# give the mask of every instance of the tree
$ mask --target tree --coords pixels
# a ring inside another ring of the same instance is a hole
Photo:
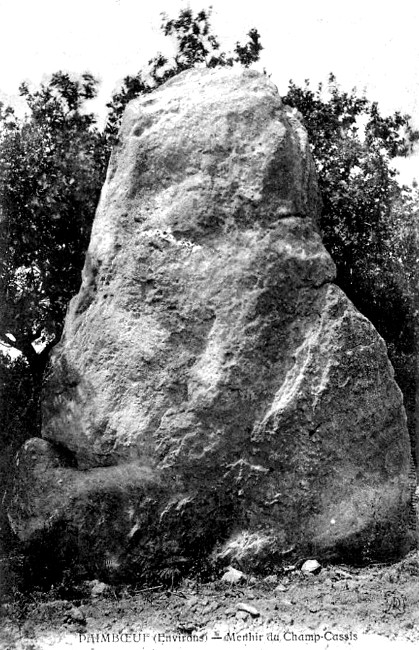
[[[106,128],[106,132],[111,140],[115,139],[126,103],[138,96],[150,92],[169,79],[186,70],[201,66],[210,68],[222,66],[232,66],[237,63],[246,67],[259,60],[262,47],[258,31],[253,27],[247,34],[249,38],[248,42],[243,45],[237,42],[232,55],[220,50],[219,39],[212,33],[210,24],[211,8],[207,11],[203,10],[194,15],[191,9],[180,10],[179,16],[175,19],[169,19],[164,13],[161,28],[164,34],[175,39],[176,53],[171,60],[159,53],[149,61],[149,70],[147,75],[140,71],[134,76],[127,76],[124,80],[120,91],[114,94],[111,101],[106,107],[110,108]]]
[[[313,92],[308,81],[302,89],[291,82],[283,102],[298,109],[304,118],[318,172],[318,179],[323,202],[320,224],[324,242],[337,266],[337,282],[362,313],[369,318],[386,341],[396,373],[396,378],[404,394],[412,442],[415,446],[415,425],[414,406],[416,387],[416,361],[418,342],[416,322],[419,313],[417,296],[418,274],[417,232],[419,208],[418,193],[398,183],[396,170],[392,165],[392,159],[410,153],[419,135],[411,126],[409,116],[397,112],[387,117],[381,115],[377,104],[357,95],[356,89],[349,93],[341,91],[334,76],[330,75],[328,88],[324,89],[321,84]]]
[[[49,82],[34,93],[23,83],[19,92],[26,100],[30,112],[24,119],[18,119],[10,108],[0,108],[0,340],[2,344],[16,349],[27,359],[35,386],[39,389],[50,349],[60,339],[67,303],[79,288],[80,276],[98,198],[104,178],[108,155],[105,137],[97,130],[95,115],[85,111],[85,102],[95,97],[97,92],[97,81],[89,74],[84,74],[80,80],[72,80],[68,74],[57,72]]]

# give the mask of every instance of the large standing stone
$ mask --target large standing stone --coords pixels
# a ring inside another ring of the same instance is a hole
[[[62,341],[54,352],[44,400],[43,435],[46,441],[33,440],[23,447],[10,519],[21,538],[29,540],[50,524],[64,521],[98,557],[111,553],[113,566],[132,566],[148,557],[180,557],[180,563],[224,539],[221,555],[227,559],[279,557],[291,548],[360,559],[404,552],[410,545],[410,448],[401,396],[381,337],[333,283],[335,269],[315,227],[319,201],[307,137],[296,113],[283,105],[272,82],[253,71],[218,70],[186,72],[128,106],[95,220],[80,291],[70,304]]]

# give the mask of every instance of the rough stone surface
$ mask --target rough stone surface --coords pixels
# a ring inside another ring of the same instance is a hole
[[[221,576],[221,581],[231,584],[238,584],[246,580],[246,575],[242,572],[238,570],[233,567],[228,567],[227,571]]]
[[[401,394],[395,383],[384,343],[375,330],[333,283],[335,269],[315,227],[319,201],[306,133],[294,111],[283,106],[274,86],[266,77],[250,71],[215,70],[186,72],[145,97],[131,103],[126,111],[118,146],[112,158],[93,229],[80,292],[71,302],[62,341],[54,352],[44,400],[43,440],[30,441],[22,451],[10,521],[22,540],[41,533],[50,519],[72,526],[87,541],[92,538],[106,565],[130,567],[150,553],[177,556],[179,564],[223,539],[227,540],[220,553],[228,563],[241,556],[256,563],[311,548],[316,557],[329,553],[361,559],[404,552],[409,547],[410,481],[410,449]]]

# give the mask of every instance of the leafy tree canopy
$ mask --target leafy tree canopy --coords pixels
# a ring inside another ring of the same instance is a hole
[[[334,76],[330,75],[328,88],[324,89],[321,83],[313,92],[308,81],[302,88],[291,82],[283,102],[298,109],[303,116],[318,171],[318,179],[323,202],[320,224],[325,244],[337,265],[338,282],[355,303],[373,322],[382,334],[391,339],[403,325],[411,295],[406,299],[409,292],[411,267],[408,258],[394,266],[401,253],[400,238],[395,227],[394,211],[409,203],[409,212],[414,213],[411,190],[398,184],[397,173],[391,159],[409,154],[419,137],[419,133],[412,128],[409,116],[397,112],[387,117],[382,116],[376,103],[359,96],[354,89],[351,93],[341,91]],[[398,323],[389,315],[397,303],[401,319]],[[398,240],[398,255],[394,255],[396,240]]]
[[[97,129],[95,115],[84,110],[86,100],[94,98],[97,92],[97,81],[89,74],[84,74],[80,80],[74,80],[67,74],[60,72],[53,75],[49,83],[41,85],[39,90],[33,92],[23,83],[19,92],[26,100],[30,111],[24,119],[18,119],[11,108],[0,107],[0,340],[3,344],[14,347],[26,357],[34,374],[42,375],[49,349],[60,337],[67,303],[77,290],[94,214],[104,176],[108,153],[104,137]]]

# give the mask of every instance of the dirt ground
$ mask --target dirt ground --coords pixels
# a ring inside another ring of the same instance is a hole
[[[3,604],[1,608],[0,646],[2,650],[41,650],[53,648],[77,648],[84,650],[100,647],[109,650],[124,648],[156,648],[168,644],[179,649],[192,646],[223,647],[228,643],[236,647],[268,648],[280,643],[282,647],[300,648],[340,648],[349,645],[355,648],[419,646],[419,552],[415,551],[398,563],[391,565],[376,565],[361,569],[347,566],[324,566],[315,574],[289,567],[279,574],[262,578],[247,576],[240,583],[229,584],[219,580],[204,585],[187,579],[175,588],[141,588],[115,587],[94,581],[84,584],[85,596],[74,599],[54,599],[52,594],[34,594],[30,597]]]

